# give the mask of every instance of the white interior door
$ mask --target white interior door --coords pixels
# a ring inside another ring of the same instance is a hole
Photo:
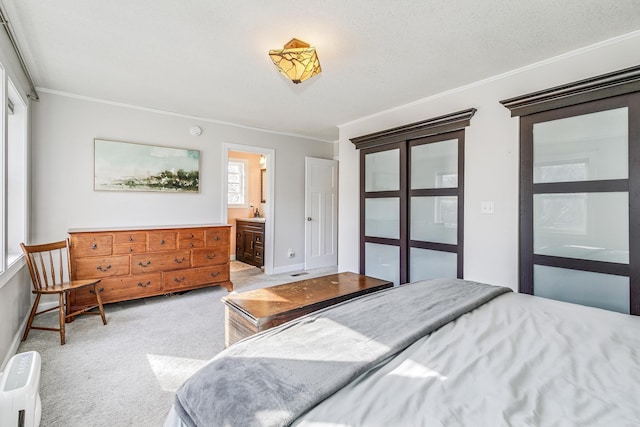
[[[305,269],[318,268],[337,265],[337,214],[338,162],[333,160],[305,157]]]

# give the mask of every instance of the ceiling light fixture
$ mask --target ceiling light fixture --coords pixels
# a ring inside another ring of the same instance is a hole
[[[318,74],[322,71],[315,49],[305,42],[294,38],[285,45],[283,49],[277,50],[270,50],[269,55],[279,72],[284,75],[294,83],[298,84]]]

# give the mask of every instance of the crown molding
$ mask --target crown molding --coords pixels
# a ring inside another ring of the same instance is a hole
[[[395,142],[425,137],[453,131],[461,130],[470,124],[470,120],[477,110],[474,108],[469,109],[433,118],[378,132],[350,139],[357,149],[369,148]]]
[[[511,117],[522,116],[583,103],[640,91],[640,65],[621,70],[540,91],[500,101],[500,103],[511,111]]]

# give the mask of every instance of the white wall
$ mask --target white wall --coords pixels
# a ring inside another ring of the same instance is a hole
[[[222,143],[228,143],[270,148],[275,150],[275,239],[274,268],[303,263],[304,245],[304,156],[333,158],[335,144],[197,120],[180,116],[43,92],[40,101],[33,108],[32,146],[33,192],[32,242],[36,243],[65,238],[68,228],[90,227],[220,223],[221,219],[222,176],[221,172]],[[110,192],[93,190],[94,138],[98,138],[200,150],[201,193]],[[189,128],[196,124],[203,129],[202,136],[194,137],[189,134]],[[293,248],[299,256],[293,259],[287,258],[287,248]]]
[[[508,73],[352,122],[340,126],[339,151],[340,160],[339,271],[358,271],[359,262],[359,153],[348,139],[470,108],[478,109],[466,131],[465,200],[465,237],[464,270],[466,279],[507,286],[517,289],[518,277],[518,205],[519,131],[518,118],[511,118],[509,110],[503,107],[498,101],[532,92],[637,65],[640,51],[640,31],[592,46]],[[495,201],[495,215],[480,214],[481,201]]]

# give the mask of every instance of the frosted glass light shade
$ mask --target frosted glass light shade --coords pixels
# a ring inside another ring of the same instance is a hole
[[[269,56],[280,73],[284,75],[294,83],[298,84],[318,74],[322,71],[316,50],[307,43],[294,38],[285,45],[283,49],[269,51]]]

